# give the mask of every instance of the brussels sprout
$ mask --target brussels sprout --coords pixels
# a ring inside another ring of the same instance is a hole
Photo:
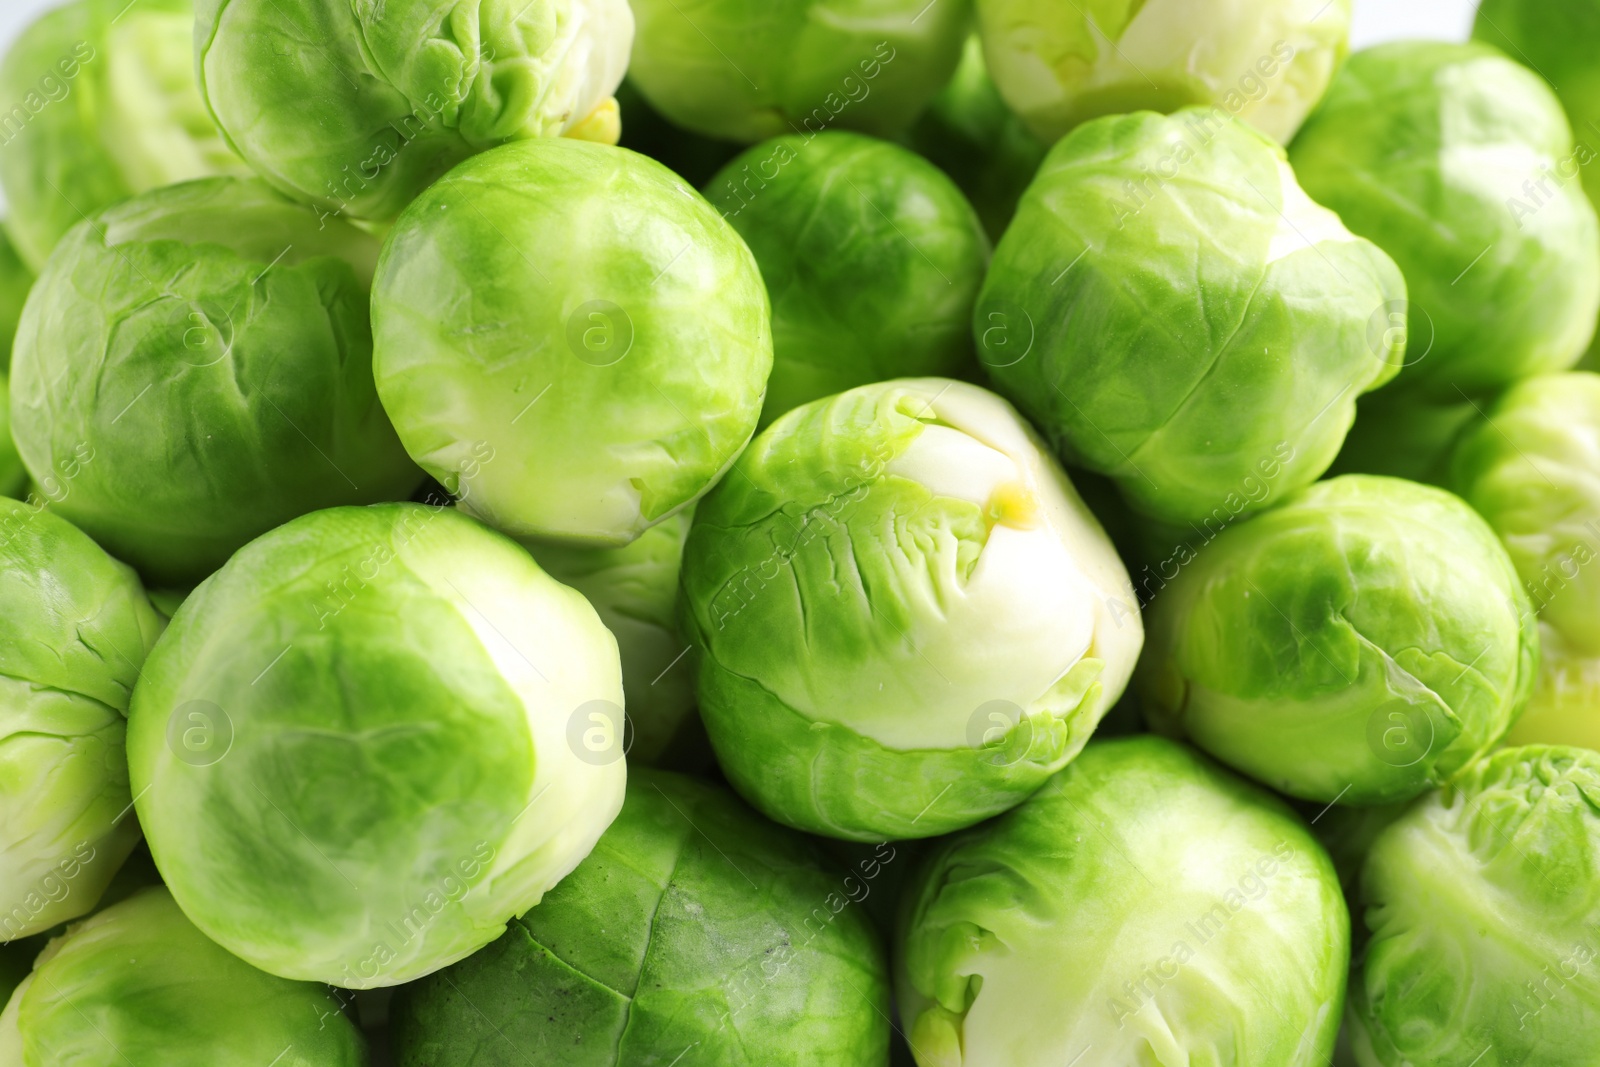
[[[1169,118],[1147,113],[1099,119],[1081,127],[1052,149],[998,247],[974,315],[981,360],[998,386],[1041,426],[1070,463],[1111,476],[1136,510],[1170,523],[1226,523],[1315,480],[1332,461],[1352,420],[1355,398],[1395,376],[1402,341],[1371,323],[1406,294],[1394,262],[1304,195],[1275,143],[1217,110],[1189,110]]]
[[[272,974],[362,988],[397,984],[445,966],[490,942],[585,856],[621,805],[625,774],[620,748],[593,753],[575,740],[594,711],[620,725],[622,693],[615,641],[583,598],[545,575],[522,548],[451,509],[392,504],[318,512],[293,521],[250,544],[190,595],[146,665],[130,711],[128,752],[139,816],[162,876],[189,918],[222,947]]]
[[[0,112],[0,179],[11,213],[5,224],[23,261],[38,271],[55,244],[82,219],[132,195],[185,180],[245,170],[208,119],[196,88],[193,61],[193,0],[76,0],[44,15],[24,32],[0,63],[0,97],[10,109]]]
[[[1600,302],[1600,226],[1578,183],[1562,177],[1574,158],[1573,134],[1554,94],[1537,76],[1487,46],[1412,42],[1377,46],[1354,55],[1291,147],[1290,157],[1303,186],[1314,199],[1337,212],[1351,230],[1376,242],[1397,261],[1408,283],[1410,318],[1401,384],[1450,401],[1499,388],[1527,376],[1568,368],[1580,358],[1594,333]]]
[[[618,641],[628,724],[632,732],[627,751],[629,762],[699,769],[709,763],[709,751],[694,703],[693,676],[684,660],[689,647],[678,632],[676,617],[679,577],[692,511],[682,511],[651,528],[632,544],[619,548],[591,548],[533,541],[526,546],[546,573],[583,594]]]
[[[1361,1067],[1477,1062],[1476,1067],[1592,1063],[1600,996],[1593,963],[1600,952],[1600,754],[1574,748],[1531,746],[1499,751],[1446,788],[1413,806],[1377,839],[1365,863],[1361,885],[1370,940],[1352,975],[1349,1006],[1354,1048]]]
[[[660,161],[697,188],[709,181],[721,167],[741,151],[742,146],[736,143],[704,137],[675,126],[652,107],[630,80],[624,80],[617,92],[621,123],[620,145]]]
[[[1326,1067],[1338,1026],[1349,955],[1349,920],[1332,866],[1318,843],[1281,803],[1169,740],[1146,737],[1094,744],[1025,804],[998,820],[937,845],[912,883],[895,956],[896,994],[909,1039],[921,1067],[1060,1067],[1064,1064],[1223,1064]]]
[[[132,570],[114,560],[64,519],[16,501],[0,499],[0,704],[0,922],[0,942],[27,936],[88,912],[139,839],[139,826],[129,815],[131,796],[123,751],[129,693],[162,626]]]
[[[1005,104],[988,73],[978,36],[969,36],[953,79],[933,100],[906,137],[907,143],[950,175],[972,203],[992,241],[998,241],[1013,216],[1018,203],[1048,149]]]
[[[974,823],[1016,805],[1070,760],[1126,685],[1144,636],[1127,575],[1104,533],[1037,438],[1009,405],[975,386],[935,378],[870,385],[798,408],[764,431],[697,511],[685,553],[682,578],[685,631],[697,654],[697,693],[712,744],[731,783],[767,815],[800,829],[862,841],[933,836]]]
[[[1332,475],[1355,473],[1383,475],[1447,487],[1452,446],[1470,425],[1481,420],[1483,410],[1479,402],[1456,395],[1436,400],[1398,389],[1387,389],[1363,396],[1357,404],[1355,421],[1338,456],[1328,471]]]
[[[1046,142],[1053,142],[1080,123],[1104,115],[1145,110],[1169,112],[1193,105],[1214,105],[1285,143],[1321,98],[1348,48],[1352,0],[1090,0],[1062,5],[1049,0],[977,0],[980,30],[988,63],[1006,100]]]
[[[65,932],[67,926],[63,923],[54,926],[44,932],[0,943],[0,1008],[9,999],[13,991],[29,974],[37,958],[52,938]],[[140,845],[133,849],[99,897],[98,902],[88,914],[103,910],[126,899],[143,888],[162,884],[147,849]]]
[[[218,1064],[271,1064],[275,1067],[363,1067],[368,1061],[364,1040],[327,989],[262,974],[206,939],[185,916],[164,888],[150,888],[68,929],[42,952],[31,976],[16,989],[0,1018],[0,1060],[18,1067],[55,1067],[66,1064],[116,1064],[134,1067],[214,1067]]]
[[[395,1040],[400,1067],[521,1067],[538,1059],[571,1067],[682,1063],[784,1067],[818,1064],[882,1067],[888,1061],[888,968],[878,938],[856,897],[871,884],[825,870],[809,842],[760,820],[721,789],[661,772],[635,772],[620,815],[584,862],[535,909],[514,922],[510,932],[479,954],[401,991],[395,1014]]]
[[[903,147],[855,134],[827,132],[809,137],[789,135],[753,147],[729,163],[707,186],[706,195],[751,247],[771,299],[774,361],[762,415],[763,426],[802,404],[864,384],[901,377],[965,375],[973,369],[970,320],[990,249],[979,219],[956,185],[933,165]]]
[[[627,150],[567,140],[537,140],[508,145],[468,160],[414,202],[386,241],[372,298],[378,391],[411,455],[474,515],[516,537],[556,538],[595,545],[622,545],[704,493],[751,438],[771,365],[769,304],[756,263],[739,237],[699,195],[663,166]]]
[[[1542,620],[1550,624],[1575,651],[1600,657],[1600,569],[1587,566],[1600,556],[1600,374],[1576,372],[1532,379],[1510,390],[1488,412],[1488,418],[1464,437],[1452,455],[1451,478],[1453,486],[1499,533]]]
[[[1519,743],[1544,742],[1600,747],[1600,606],[1600,536],[1600,375],[1578,372],[1534,378],[1508,391],[1487,413],[1487,418],[1462,438],[1450,462],[1452,485],[1489,523],[1504,542],[1541,623],[1543,653],[1539,683],[1527,712],[1512,735]]]
[[[177,584],[205,577],[248,540],[298,515],[320,507],[402,498],[419,479],[378,402],[371,375],[368,294],[378,244],[352,226],[323,221],[256,182],[218,177],[156,190],[108,209],[64,238],[30,295],[17,336],[12,383],[13,432],[23,460],[61,513],[156,583]]]
[[[1578,145],[1573,156],[1562,160],[1553,180],[1565,182],[1580,176],[1592,202],[1600,203],[1600,170],[1590,165],[1596,158],[1596,146],[1600,144],[1600,58],[1593,47],[1600,36],[1600,4],[1592,0],[1480,0],[1473,37],[1498,48],[1543,76],[1554,88],[1574,128]]]
[[[1188,736],[1215,757],[1289,795],[1309,800],[1367,805],[1407,800],[1448,779],[1499,741],[1521,709],[1534,683],[1538,647],[1534,616],[1510,560],[1486,523],[1451,493],[1391,478],[1351,475],[1314,485],[1270,512],[1224,532],[1189,564],[1152,607],[1150,648],[1141,670],[1140,690],[1154,727]]]
[[[836,126],[890,138],[906,130],[954,72],[971,16],[971,0],[774,0],[755,6],[748,0],[632,0],[639,27],[628,76],[655,108],[676,124],[706,136],[750,143],[789,133],[817,133]]]
[[[353,3],[342,0],[197,0],[195,38],[201,92],[212,116],[238,153],[279,190],[329,212],[364,219],[393,219],[413,198],[457,163],[490,147],[525,138],[566,136],[617,142],[618,116],[613,94],[627,67],[634,23],[626,0],[482,0],[468,4],[443,4],[419,0]]]

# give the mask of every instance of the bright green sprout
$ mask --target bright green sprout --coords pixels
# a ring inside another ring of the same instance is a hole
[[[266,975],[211,942],[188,920],[164,888],[148,888],[76,925],[51,941],[0,1016],[0,1060],[15,1067],[105,1064],[161,1064],[165,1067],[215,1067],[226,1064],[284,1067],[365,1067],[368,1061],[366,1043],[330,989]]]
[[[1361,879],[1361,909],[1369,940],[1350,977],[1349,1026],[1358,1067],[1402,1067],[1473,1062],[1479,1067],[1586,1063],[1594,1054],[1594,1020],[1600,1016],[1600,985],[1595,976],[1600,949],[1600,755],[1584,749],[1537,745],[1500,750],[1449,786],[1417,803],[1378,836],[1366,860]]]
[[[43,932],[0,943],[0,1009],[9,1000],[13,991],[30,973],[36,960],[52,938],[65,932],[66,924],[61,923]],[[136,847],[124,862],[101,894],[93,911],[101,911],[126,899],[142,889],[162,883],[147,849]]]
[[[368,294],[378,249],[376,240],[345,223],[326,222],[258,182],[219,177],[168,187],[128,200],[79,225],[58,247],[30,295],[17,336],[11,381],[13,432],[21,457],[56,509],[156,584],[192,583],[212,572],[248,540],[316,507],[404,498],[420,480],[379,403],[372,378]]]
[[[1392,260],[1305,195],[1276,143],[1218,110],[1193,109],[1168,117],[1145,112],[1090,121],[1059,142],[1047,157],[997,250],[974,315],[980,358],[997,386],[1027,413],[1070,463],[1111,477],[1134,508],[1147,516],[1210,533],[1316,480],[1337,454],[1352,420],[1356,397],[1389,381],[1398,372],[1405,331],[1392,329],[1389,316],[1404,309],[1405,285]]]
[[[28,504],[0,498],[0,943],[24,937],[89,912],[141,836],[133,814],[124,746],[130,691],[163,625],[131,569],[114,560],[66,520]]]
[[[819,1064],[886,1067],[890,1014],[887,960],[864,907],[894,863],[907,863],[899,845],[877,845],[875,856],[847,874],[832,869],[801,835],[766,824],[724,790],[675,775],[645,771],[632,774],[622,812],[583,863],[496,942],[469,959],[407,988],[392,1012],[400,1067],[525,1067],[533,1050],[559,1049],[561,1067],[599,1067],[653,1063],[791,1067]]]
[[[1312,801],[1368,805],[1407,800],[1447,780],[1498,743],[1528,698],[1536,675],[1538,644],[1534,614],[1507,554],[1487,524],[1456,496],[1437,489],[1390,478],[1352,475],[1317,484],[1262,515],[1225,531],[1192,560],[1150,608],[1150,646],[1141,668],[1140,688],[1152,726],[1187,737],[1209,754],[1288,795]]]
[[[1353,56],[1290,148],[1290,161],[1310,197],[1337,212],[1347,226],[1393,255],[1407,279],[1409,303],[1396,321],[1407,347],[1397,385],[1450,403],[1503,387],[1523,377],[1565,369],[1577,361],[1591,340],[1600,308],[1600,225],[1576,175],[1594,150],[1574,145],[1572,130],[1554,93],[1534,73],[1485,45],[1408,42],[1376,46]]]
[[[1600,375],[1579,371],[1531,379],[1506,392],[1487,412],[1487,418],[1462,438],[1451,459],[1452,485],[1480,512],[1504,542],[1540,621],[1542,655],[1539,683],[1523,717],[1510,734],[1511,743],[1571,744],[1600,749]]]
[[[813,138],[790,135],[754,146],[726,165],[706,186],[706,195],[752,249],[771,298],[774,363],[762,416],[763,426],[802,404],[868,383],[902,377],[969,376],[973,373],[972,309],[987,266],[989,247],[978,218],[958,187],[931,163],[896,145],[855,134],[828,131]]]
[[[1536,71],[1552,84],[1573,126],[1576,141],[1584,150],[1582,155],[1564,168],[1563,178],[1570,180],[1573,170],[1581,168],[1579,176],[1593,203],[1600,199],[1600,168],[1594,167],[1600,143],[1600,57],[1594,45],[1600,38],[1600,4],[1593,0],[1480,0],[1472,37],[1502,50],[1506,55]]]
[[[515,537],[557,539],[595,546],[622,546],[702,495],[727,469],[754,431],[772,358],[768,300],[755,260],[735,232],[704,199],[667,168],[628,150],[564,139],[544,139],[511,144],[470,159],[416,200],[387,237],[372,301],[378,390],[410,454],[474,515]]]

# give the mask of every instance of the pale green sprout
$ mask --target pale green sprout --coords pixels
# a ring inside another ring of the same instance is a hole
[[[701,713],[727,778],[758,808],[780,822],[830,836],[865,841],[932,836],[975,823],[1018,804],[1076,755],[1127,682],[1142,643],[1142,626],[1127,574],[1105,534],[1033,432],[1009,405],[979,387],[940,379],[907,379],[862,387],[797,408],[765,430],[697,511],[684,558],[682,608],[687,636],[695,647]]]
[[[1542,658],[1539,682],[1526,711],[1509,736],[1513,743],[1571,744],[1600,749],[1600,374],[1574,372],[1535,378],[1512,388],[1487,409],[1487,419],[1463,437],[1451,457],[1450,474],[1454,487],[1480,512],[1503,540],[1540,621]]]
[[[11,213],[5,224],[24,262],[38,271],[55,244],[81,219],[130,196],[184,180],[245,171],[208,118],[196,87],[193,54],[194,14],[192,0],[75,0],[42,16],[20,36],[0,64],[0,98],[10,110],[0,111],[0,179]]]
[[[1188,738],[1213,756],[1288,795],[1321,803],[1384,804],[1410,799],[1447,780],[1499,743],[1527,699],[1536,677],[1538,646],[1534,616],[1511,561],[1488,525],[1459,498],[1442,490],[1391,478],[1351,475],[1312,485],[1273,510],[1224,531],[1156,598],[1150,613],[1150,646],[1141,667],[1140,691],[1153,726]]]
[[[1174,742],[1149,736],[1094,744],[1027,802],[997,820],[936,844],[907,891],[895,956],[897,1001],[919,1067],[1058,1067],[1067,1064],[1222,1064],[1327,1067],[1340,1021],[1349,956],[1349,920],[1332,863],[1299,819],[1276,799]]]
[[[1600,986],[1595,977],[1600,934],[1600,754],[1577,748],[1534,745],[1498,751],[1445,788],[1414,804],[1376,838],[1362,870],[1360,910],[1369,938],[1352,971],[1349,1010],[1352,1043],[1358,1067],[1384,1067],[1477,1062],[1482,1067],[1584,1063],[1593,1056],[1594,1020],[1600,1013]]]
[[[620,745],[596,752],[580,743],[594,713],[621,724],[623,694],[616,642],[581,595],[546,576],[520,546],[450,508],[392,504],[317,511],[252,542],[188,597],[146,666],[130,712],[129,757],[139,817],[165,882],[194,924],[229,951],[273,975],[361,988],[400,984],[455,962],[495,939],[585,856],[622,803],[625,773]]]
[[[266,975],[211,942],[187,919],[164,887],[147,888],[75,925],[49,943],[0,1016],[0,1060],[14,1067],[59,1067],[66,1064],[161,1064],[165,1067],[215,1067],[219,1064],[271,1064],[275,1067],[365,1067],[369,1060],[365,1041],[329,989]]]
[[[751,143],[786,134],[813,135],[828,129],[847,129],[889,138],[904,132],[952,75],[971,20],[971,0],[770,0],[755,9],[748,0],[702,0],[686,8],[674,0],[632,0],[639,28],[628,76],[655,109],[677,125],[709,137]]]
[[[412,203],[386,240],[372,299],[377,389],[405,447],[471,514],[517,538],[555,539],[593,546],[621,546],[697,499],[724,473],[754,432],[772,359],[768,298],[756,263],[740,237],[703,198],[666,167],[629,150],[565,139],[539,139],[507,145],[467,160]]]
[[[1215,105],[1285,144],[1320,100],[1348,48],[1352,0],[1090,0],[1063,4],[1045,0],[976,0],[987,62],[1006,101],[1049,143],[1081,123],[1103,115],[1148,110],[1168,112],[1195,105]]]
[[[614,93],[626,71],[634,23],[626,0],[492,0],[444,7],[426,0],[392,0],[376,4],[315,0],[286,4],[273,0],[202,0],[197,4],[196,55],[206,105],[231,144],[260,175],[282,191],[334,215],[392,220],[416,195],[462,160],[497,145],[528,138],[566,136],[616,143],[620,127]]]
[[[84,534],[53,513],[0,498],[0,943],[28,936],[91,910],[141,834],[133,814],[124,744],[130,691],[163,625],[131,570],[108,556]]]

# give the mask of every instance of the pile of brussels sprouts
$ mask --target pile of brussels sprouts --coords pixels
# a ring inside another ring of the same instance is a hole
[[[1600,1057],[1600,378],[1600,150],[1600,0],[1484,0],[1473,43],[1400,42],[1349,54],[1350,0],[72,0],[35,22],[0,64],[0,337],[0,1067],[1329,1067],[1596,1067]]]

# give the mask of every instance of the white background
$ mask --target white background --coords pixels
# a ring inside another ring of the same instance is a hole
[[[1354,0],[1353,46],[1359,48],[1387,40],[1418,38],[1464,40],[1469,36],[1478,0]]]
[[[1389,39],[1420,37],[1451,39],[1465,39],[1470,29],[1475,0],[1355,0],[1354,45],[1358,47]],[[61,0],[0,0],[0,49],[7,47],[16,35],[40,13],[58,5]]]

